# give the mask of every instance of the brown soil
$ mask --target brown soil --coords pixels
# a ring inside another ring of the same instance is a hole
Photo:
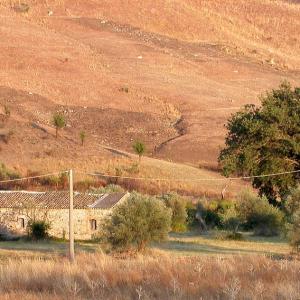
[[[242,12],[236,15],[235,28],[228,27],[228,10],[223,9],[225,23],[211,23],[217,9],[214,5],[206,7],[208,15],[204,16],[197,0],[179,2],[168,10],[160,1],[152,5],[152,1],[117,1],[112,5],[110,1],[85,1],[83,5],[75,1],[46,1],[27,1],[30,8],[27,13],[16,12],[10,5],[10,1],[4,1],[0,8],[1,47],[0,58],[0,104],[10,106],[11,118],[2,122],[2,127],[14,131],[8,144],[2,143],[1,160],[11,166],[21,170],[49,169],[72,166],[79,169],[103,165],[103,160],[113,159],[112,153],[104,150],[104,146],[129,151],[134,140],[143,140],[147,146],[147,155],[168,160],[216,169],[219,150],[223,145],[225,133],[224,124],[230,115],[246,103],[259,103],[258,95],[276,86],[286,78],[294,84],[299,84],[299,37],[294,33],[299,31],[299,22],[296,17],[299,10],[297,5],[276,1],[266,5],[257,0],[253,2],[253,11],[261,22],[261,31],[252,40],[250,36],[256,29],[251,24],[237,35],[238,23],[247,22]],[[286,27],[287,33],[294,42],[283,40],[280,48],[273,37],[269,41],[265,37],[271,32],[259,14],[259,5],[273,16],[279,23],[274,24],[274,32],[279,32],[282,12],[290,18]],[[55,111],[63,111],[69,124],[60,134],[60,138],[55,140],[51,117]],[[87,139],[84,147],[80,146],[79,133],[82,129],[86,131]],[[241,0],[236,5],[251,11],[251,5]],[[276,59],[270,58],[263,49],[269,48]],[[290,26],[290,19],[294,20],[294,27]],[[230,0],[227,7],[234,7]]]

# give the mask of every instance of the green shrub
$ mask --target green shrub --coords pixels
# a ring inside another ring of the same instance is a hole
[[[109,243],[113,248],[121,250],[128,250],[132,248],[139,251],[144,249],[153,241],[160,241],[166,238],[169,231],[170,231],[171,219],[171,210],[165,206],[163,202],[157,199],[136,193],[132,193],[126,201],[115,207],[111,215],[105,221],[103,225],[103,233],[105,241]]]
[[[10,170],[4,165],[6,164],[0,163],[0,180],[3,180],[16,179],[20,178],[20,174],[19,174],[16,172]]]
[[[233,202],[228,200],[224,200],[218,201],[214,200],[209,202],[206,207],[205,220],[206,223],[208,227],[213,228],[217,227],[222,228],[223,228],[223,226],[222,219],[227,210],[233,207]]]
[[[28,232],[29,238],[31,238],[33,240],[40,240],[48,238],[49,236],[48,232],[50,228],[50,225],[45,221],[33,221],[28,223]]]
[[[292,217],[292,223],[290,227],[289,234],[290,243],[293,248],[298,252],[300,251],[300,209],[295,212],[294,213]]]
[[[235,207],[231,207],[225,211],[221,216],[221,223],[224,229],[230,232],[235,233],[237,232],[241,223],[241,219]]]
[[[83,146],[86,138],[86,133],[83,129],[82,131],[80,131],[79,135],[81,143],[82,147]]]
[[[230,209],[234,206],[234,202],[230,200],[222,200],[218,202],[217,209],[218,213],[221,214],[226,213],[226,211]]]
[[[290,194],[288,195],[284,205],[284,209],[286,213],[288,220],[291,219],[291,218],[296,211],[300,210],[300,186],[299,186],[296,188],[291,190]]]
[[[52,122],[56,129],[56,139],[58,136],[58,131],[66,126],[66,121],[64,115],[60,113],[55,113],[52,118]]]
[[[187,225],[189,228],[193,228],[197,226],[198,224],[198,222],[196,218],[197,210],[196,205],[190,201],[186,203],[186,209],[187,217],[186,221]]]
[[[126,172],[130,174],[138,174],[140,172],[140,168],[139,164],[135,163],[132,164],[132,165],[126,168],[125,169]]]
[[[144,154],[145,154],[146,148],[145,144],[144,143],[140,141],[136,141],[132,146],[135,153],[138,155],[139,159],[139,164],[141,161],[141,159]]]
[[[283,229],[284,225],[284,215],[280,210],[269,203],[266,197],[260,197],[248,191],[245,191],[240,195],[239,200],[237,205],[237,209],[240,216],[244,223],[244,228],[248,230],[253,230],[255,235],[270,236],[278,235]]]
[[[244,238],[243,234],[239,232],[223,231],[218,231],[215,237],[216,239],[221,240],[244,240]]]
[[[186,204],[185,200],[181,198],[178,194],[174,193],[172,194],[165,194],[161,196],[161,198],[164,202],[167,207],[171,209],[172,213],[172,217],[171,226],[173,232],[182,232],[186,231],[187,227],[187,217],[188,217],[186,209]]]
[[[205,217],[205,221],[207,225],[211,228],[220,227],[221,223],[220,215],[218,213],[218,201],[213,200],[207,205]]]
[[[105,186],[97,189],[93,189],[92,192],[95,193],[103,194],[110,193],[121,193],[126,191],[120,186],[115,184],[109,184]]]
[[[218,212],[213,210],[207,209],[205,217],[205,221],[207,225],[211,228],[217,227],[221,227],[221,218],[219,213],[218,215]]]

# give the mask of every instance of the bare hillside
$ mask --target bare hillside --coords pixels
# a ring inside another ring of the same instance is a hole
[[[246,103],[258,103],[258,95],[286,79],[298,85],[300,77],[300,37],[300,5],[279,1],[202,1],[198,0],[150,1],[129,0],[100,1],[25,1],[27,6],[19,6],[19,1],[4,1],[0,5],[0,99],[2,106],[9,106],[11,111],[10,119],[2,121],[3,130],[13,131],[9,144],[2,143],[1,160],[19,170],[64,168],[71,166],[81,169],[93,169],[102,168],[108,160],[121,159],[104,147],[129,151],[133,142],[138,139],[146,141],[147,156],[216,169],[219,149],[223,144],[225,132],[223,126],[229,116]],[[66,114],[68,125],[59,139],[55,140],[51,117],[56,110]],[[82,147],[79,140],[80,129],[87,132],[86,146]],[[149,159],[146,172],[160,165],[160,161]],[[196,177],[206,175],[202,171]]]

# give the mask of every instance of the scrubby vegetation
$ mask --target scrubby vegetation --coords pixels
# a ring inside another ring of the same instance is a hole
[[[296,252],[300,252],[300,210],[298,210],[293,214],[292,219],[292,221],[289,232],[290,243]]]
[[[100,188],[94,189],[91,191],[94,193],[104,194],[107,193],[114,193],[125,192],[125,191],[121,186],[113,184],[109,184],[109,185],[104,186]]]
[[[82,131],[80,131],[79,135],[81,143],[82,147],[83,146],[86,139],[86,133],[83,129]]]
[[[48,232],[50,228],[50,224],[43,220],[32,220],[32,221],[28,223],[28,237],[33,240],[36,241],[45,239],[49,237],[49,236]]]
[[[277,208],[269,204],[269,203],[266,197],[259,197],[253,193],[248,192],[246,191],[240,195],[240,198],[237,202],[237,209],[243,222],[245,229],[249,230],[253,230],[256,235],[270,236],[274,235],[278,235],[282,230],[284,226],[284,214]]]
[[[15,171],[13,171],[7,168],[5,164],[4,163],[0,163],[0,180],[5,180],[16,179],[20,178],[20,174]]]
[[[289,240],[290,238],[290,243],[294,250],[298,252],[300,251],[300,186],[298,186],[298,187],[292,190],[290,194],[287,198],[285,204],[285,208],[287,225]]]
[[[285,214],[280,209],[275,207],[269,203],[266,197],[261,197],[252,192],[246,190],[240,194],[237,200],[222,200],[216,201],[202,200],[198,203],[188,208],[189,221],[187,221],[195,227],[200,226],[201,228],[226,230],[229,236],[235,236],[239,237],[238,231],[252,231],[254,235],[265,236],[275,236],[284,233],[285,221]]]
[[[171,225],[172,231],[177,232],[183,232],[187,230],[187,215],[185,199],[179,196],[178,194],[174,193],[168,193],[170,194],[165,194],[158,198],[162,199],[166,206],[171,209],[172,213]]]

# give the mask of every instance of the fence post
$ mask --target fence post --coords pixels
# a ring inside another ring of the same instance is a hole
[[[73,188],[73,170],[70,170],[69,173],[69,194],[70,198],[69,205],[69,256],[70,262],[74,262],[75,258],[74,245],[74,229],[73,210],[73,195],[74,197]]]

